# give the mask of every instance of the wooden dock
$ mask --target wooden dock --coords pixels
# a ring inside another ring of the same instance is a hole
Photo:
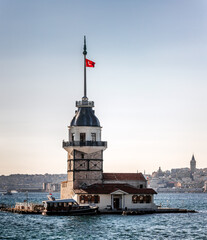
[[[100,214],[109,214],[126,215],[139,215],[152,214],[156,214],[173,213],[195,213],[198,211],[185,209],[173,208],[159,208],[157,209],[135,209],[123,210],[102,210],[101,209]]]
[[[159,208],[154,210],[153,209],[149,210],[136,210],[130,211],[132,210],[124,211],[123,210],[122,215],[136,215],[153,214],[158,214],[175,213],[195,213],[198,211],[185,209],[173,208]]]
[[[28,206],[23,208],[12,207],[4,204],[1,204],[0,207],[0,211],[7,212],[15,213],[24,214],[42,214],[43,208],[43,206],[38,204],[32,204],[35,206],[33,207],[32,208]]]
[[[42,214],[42,211],[27,210],[22,210],[16,209],[12,207],[8,207],[4,208],[0,208],[0,211],[4,212],[8,212],[22,214]]]

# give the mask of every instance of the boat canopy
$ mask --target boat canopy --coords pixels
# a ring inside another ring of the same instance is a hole
[[[44,202],[49,203],[75,203],[77,202],[73,199],[58,199],[53,201],[51,200],[44,201]]]

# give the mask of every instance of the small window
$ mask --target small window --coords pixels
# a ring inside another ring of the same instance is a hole
[[[144,203],[144,196],[140,196],[140,203]]]
[[[137,203],[138,197],[137,199],[137,195],[133,195],[132,197],[132,201],[133,203]]]
[[[83,142],[86,140],[86,134],[84,133],[80,133],[80,141]]]
[[[80,198],[80,203],[99,203],[100,202],[100,198],[99,195],[81,195]]]
[[[75,133],[72,133],[71,137],[72,139],[73,142],[75,138]]]
[[[97,141],[96,140],[96,133],[91,133],[91,137],[93,142]]]
[[[91,203],[92,201],[92,196],[90,195],[88,195],[88,203]]]
[[[145,203],[146,201],[150,201],[151,203],[151,197],[150,195],[148,199],[147,196],[139,195],[133,195],[132,198],[132,202],[136,204],[137,203]]]
[[[99,195],[94,195],[94,203],[99,203],[100,200]]]
[[[85,203],[84,195],[81,195],[80,198],[80,203]]]
[[[81,158],[84,159],[84,154],[81,154]]]
[[[151,203],[151,197],[152,196],[148,195],[146,197],[146,203]]]
[[[140,189],[144,188],[143,187],[143,184],[140,184]]]

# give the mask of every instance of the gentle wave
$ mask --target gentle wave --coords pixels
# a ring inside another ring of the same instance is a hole
[[[207,194],[166,194],[162,193],[157,195],[155,199],[156,204],[167,205],[171,207],[179,207],[198,210],[198,213],[176,214],[158,214],[131,216],[111,215],[87,216],[67,216],[63,217],[53,216],[31,215],[24,215],[0,212],[0,239],[38,239],[42,240],[47,239],[115,239],[137,239],[141,240],[150,239],[200,239],[207,239],[206,232],[207,234]],[[11,196],[5,196],[0,198],[0,203],[14,204],[15,200],[22,201],[26,198],[22,192]],[[31,193],[29,196],[29,200],[33,202],[40,202],[46,199],[46,193]],[[60,196],[56,193],[56,197]]]

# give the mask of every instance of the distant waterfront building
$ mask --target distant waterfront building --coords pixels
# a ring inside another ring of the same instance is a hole
[[[48,183],[44,182],[43,185],[43,190],[47,192],[56,192],[60,191],[60,184],[47,182]]]
[[[207,181],[204,182],[204,187],[203,188],[204,192],[207,192]]]
[[[48,184],[44,182],[42,185],[42,189],[45,191],[46,191],[47,185]]]
[[[89,101],[86,92],[86,59],[87,50],[86,52],[86,42],[84,37],[84,95],[81,101],[77,101],[76,104],[77,109],[69,127],[69,136],[68,141],[63,141],[63,147],[67,152],[67,181],[61,182],[61,199],[71,198],[75,199],[78,203],[93,203],[97,205],[100,210],[109,208],[112,209],[122,209],[129,208],[133,209],[140,208],[156,208],[153,197],[156,192],[152,189],[147,187],[147,181],[142,173],[103,173],[103,153],[107,146],[107,142],[101,140],[101,126],[98,118],[97,118],[93,109],[94,105],[94,101]]]
[[[161,167],[160,166],[157,172],[153,172],[152,175],[152,177],[160,177],[164,176],[164,174],[162,170],[161,171]]]
[[[175,169],[171,169],[171,177],[179,179],[182,178],[187,178],[191,176],[190,169],[188,168],[177,168]]]
[[[192,174],[196,171],[196,161],[194,155],[192,155],[192,158],[190,162],[190,170]]]
[[[159,167],[157,174],[158,177],[164,176],[164,174],[161,169],[161,167]]]

